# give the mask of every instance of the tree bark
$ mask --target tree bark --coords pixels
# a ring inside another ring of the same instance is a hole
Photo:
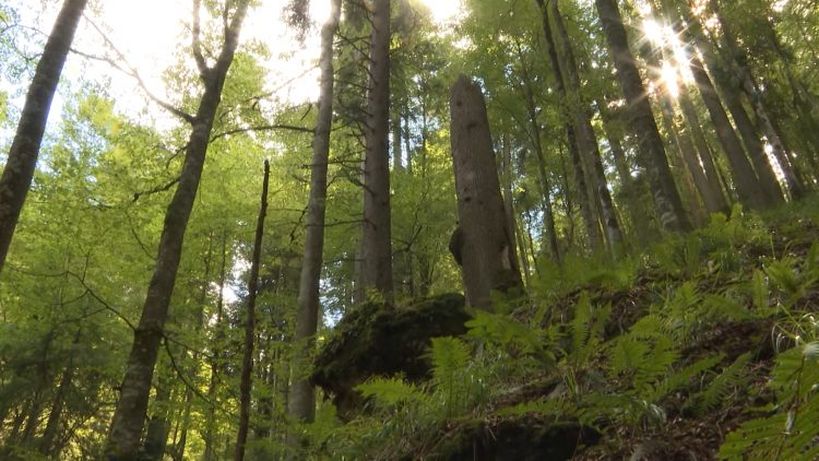
[[[386,302],[392,302],[393,298],[389,163],[389,146],[390,64],[389,51],[391,35],[390,30],[390,0],[374,0],[372,6],[372,28],[369,73],[367,120],[365,130],[366,152],[364,171],[364,198],[363,229],[361,245],[361,284],[366,296],[368,291],[375,290]]]
[[[562,54],[563,59],[559,62],[560,70],[568,86],[567,99],[569,110],[573,113],[579,147],[586,160],[588,179],[592,183],[601,213],[602,222],[606,233],[608,243],[613,256],[617,257],[621,253],[623,242],[623,237],[620,225],[610,192],[602,163],[597,137],[591,123],[591,114],[586,103],[582,97],[582,91],[578,68],[567,30],[556,0],[552,0],[548,3],[550,15],[556,26],[553,30],[556,34],[554,41],[562,53],[558,53],[559,58]],[[548,17],[543,21],[549,21]]]
[[[615,0],[595,0],[596,5],[611,54],[617,71],[617,75],[628,105],[630,126],[639,140],[640,164],[645,168],[652,191],[652,196],[661,224],[666,230],[678,232],[690,230],[691,226],[685,214],[679,194],[675,186],[662,142],[635,62],[629,47],[625,28]]]
[[[320,305],[319,290],[323,254],[327,185],[327,170],[332,120],[334,85],[333,50],[333,41],[339,22],[341,0],[333,0],[329,19],[322,29],[322,48],[320,60],[321,75],[319,109],[313,144],[310,193],[308,208],[304,255],[301,269],[298,300],[299,310],[296,319],[293,362],[296,370],[305,370],[314,343],[313,339],[317,331]],[[293,419],[307,422],[312,421],[315,415],[315,398],[314,389],[305,376],[296,376],[291,385],[288,412]]]
[[[65,0],[47,41],[28,91],[20,119],[0,181],[0,273],[3,268],[18,220],[33,178],[41,144],[54,95],[72,42],[81,16],[88,0]]]
[[[136,458],[148,403],[151,382],[161,340],[164,334],[164,327],[179,265],[185,233],[198,188],[216,112],[220,102],[226,76],[238,44],[239,32],[248,7],[249,0],[240,0],[225,32],[224,44],[214,67],[206,69],[202,76],[205,86],[196,115],[193,119],[191,133],[185,151],[185,158],[179,182],[166,212],[155,269],[150,283],[139,323],[134,332],[134,341],[129,356],[119,398],[107,440],[106,455],[109,459],[128,461]]]
[[[521,276],[512,249],[515,244],[511,237],[506,219],[485,103],[479,86],[461,74],[450,93],[451,129],[451,149],[454,166],[456,191],[458,202],[459,227],[453,235],[450,246],[457,260],[461,259],[467,303],[476,308],[492,310],[491,292],[495,290],[514,294],[514,290],[522,288]]]
[[[255,345],[256,302],[258,287],[259,270],[264,231],[264,221],[266,216],[268,203],[267,199],[269,186],[269,177],[270,173],[269,162],[265,159],[264,166],[264,175],[260,206],[256,229],[248,283],[248,294],[245,324],[245,332],[240,387],[240,411],[239,426],[234,456],[234,461],[242,461],[244,458],[250,419],[254,344]]]

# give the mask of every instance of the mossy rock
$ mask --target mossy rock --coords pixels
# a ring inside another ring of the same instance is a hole
[[[333,335],[320,351],[316,359],[311,381],[332,396],[340,416],[345,417],[361,405],[361,398],[354,388],[373,376],[391,376],[400,375],[412,382],[420,382],[429,377],[431,366],[426,356],[431,338],[447,336],[460,336],[466,332],[465,322],[473,317],[466,310],[464,297],[459,294],[444,294],[406,306],[393,307],[385,304],[369,303],[359,306],[346,315],[337,325]]]

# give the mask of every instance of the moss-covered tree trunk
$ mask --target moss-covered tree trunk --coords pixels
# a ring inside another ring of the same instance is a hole
[[[458,203],[459,228],[454,236],[451,247],[462,266],[467,303],[474,307],[491,310],[491,291],[496,290],[504,292],[522,288],[522,281],[513,249],[515,244],[510,234],[500,190],[498,172],[484,99],[479,86],[462,74],[451,88],[450,100],[451,122],[451,147],[454,166],[456,191]]]

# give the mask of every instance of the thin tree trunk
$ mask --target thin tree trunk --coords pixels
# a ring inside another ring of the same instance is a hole
[[[706,139],[701,127],[699,117],[693,104],[688,94],[688,88],[684,86],[678,99],[685,121],[686,125],[691,132],[706,178],[711,195],[715,200],[715,204],[717,211],[727,213],[730,209],[729,204],[726,198],[721,184],[720,177],[714,162],[712,151]]]
[[[166,319],[180,261],[184,237],[199,184],[216,112],[219,104],[227,73],[237,47],[240,28],[248,7],[249,0],[240,0],[225,33],[224,45],[214,67],[208,68],[204,66],[203,79],[205,86],[196,115],[192,120],[192,130],[185,151],[184,163],[176,190],[166,212],[155,269],[150,283],[139,323],[134,332],[134,341],[128,360],[119,398],[107,440],[106,454],[110,458],[127,461],[135,458],[139,444],[148,403],[151,382]]]
[[[551,187],[546,168],[545,155],[541,138],[541,127],[538,120],[537,109],[532,88],[532,81],[520,47],[518,47],[518,56],[521,62],[522,87],[525,97],[528,119],[530,127],[529,131],[535,155],[542,197],[544,220],[544,233],[549,242],[550,252],[555,261],[559,263],[562,259],[559,247],[551,197]]]
[[[227,233],[223,232],[221,255],[219,289],[217,299],[217,316],[215,326],[217,332],[213,340],[214,345],[211,350],[210,370],[211,371],[207,394],[208,398],[208,406],[206,412],[206,426],[204,440],[205,444],[204,457],[204,461],[216,461],[216,453],[215,442],[216,436],[215,432],[216,426],[215,411],[217,388],[218,372],[220,365],[221,348],[219,346],[222,339],[221,328],[223,320],[224,288],[225,288],[227,272]]]
[[[402,156],[402,126],[401,124],[402,118],[398,107],[393,108],[394,113],[391,120],[392,136],[392,149],[393,171],[399,171],[403,169]]]
[[[304,257],[301,268],[298,299],[299,309],[296,320],[293,363],[297,365],[296,370],[305,370],[309,368],[307,363],[317,330],[320,304],[319,289],[323,255],[327,184],[327,169],[332,121],[334,82],[333,55],[333,40],[339,23],[341,0],[333,0],[329,19],[322,29],[322,48],[320,61],[321,75],[321,92],[319,102],[319,110],[313,144],[310,195],[308,207]],[[308,422],[313,420],[315,413],[315,398],[314,389],[305,375],[296,377],[291,385],[288,413],[294,419]]]
[[[761,130],[765,135],[782,170],[791,195],[795,198],[801,198],[804,194],[804,187],[796,177],[787,158],[786,150],[780,135],[774,126],[769,116],[760,92],[747,65],[742,65],[744,53],[739,46],[730,26],[721,13],[718,2],[711,0],[710,4],[720,23],[722,30],[722,41],[731,57],[732,73],[738,78],[740,88],[746,95],[756,115]],[[771,169],[770,173],[775,181],[777,181]],[[769,162],[764,163],[770,168]]]
[[[617,215],[609,189],[602,162],[597,138],[591,123],[591,115],[581,95],[582,89],[576,61],[569,36],[562,16],[559,10],[558,1],[549,1],[549,10],[556,26],[554,30],[556,34],[554,41],[562,52],[563,59],[560,63],[560,68],[568,87],[568,98],[570,109],[574,115],[578,138],[578,143],[584,156],[587,160],[587,170],[589,180],[595,188],[594,193],[598,200],[603,225],[612,254],[617,257],[622,250],[623,238]],[[550,19],[544,18],[545,22]]]
[[[70,357],[62,376],[56,392],[43,435],[39,442],[39,450],[41,454],[48,455],[54,453],[55,449],[55,441],[60,429],[62,421],[62,414],[65,403],[66,395],[72,383],[75,372],[75,368],[73,364],[73,356]],[[78,330],[75,336],[73,344],[78,344],[81,330]],[[0,425],[2,421],[0,418]]]
[[[393,298],[389,163],[389,140],[390,70],[389,49],[391,36],[390,29],[390,0],[374,0],[372,6],[372,30],[370,55],[368,103],[366,130],[366,152],[364,174],[364,210],[361,246],[361,283],[365,293],[369,290],[375,290],[388,302],[392,302]]]
[[[0,273],[2,271],[20,214],[32,181],[51,105],[70,47],[87,0],[65,0],[47,41],[28,91],[21,116],[0,181]]]
[[[585,225],[590,248],[594,251],[600,250],[604,243],[600,234],[593,191],[587,178],[581,154],[575,127],[567,120],[564,125],[566,133],[568,147],[570,151],[578,194],[580,201],[581,212]],[[556,90],[561,99],[565,101],[567,97],[567,91],[563,76],[560,69],[560,61],[548,17],[548,13],[543,0],[536,0],[541,10],[542,25],[551,67],[554,75]]]
[[[767,205],[766,195],[743,149],[740,141],[730,122],[711,79],[706,72],[705,67],[696,53],[692,53],[690,67],[704,104],[709,113],[718,138],[727,156],[736,190],[741,202],[749,208],[761,208]],[[682,36],[688,43],[702,43],[704,39],[698,28],[698,24],[691,16],[690,9],[685,14],[685,18],[691,26],[684,29],[677,19],[672,17],[665,18],[673,24],[674,30]]]
[[[171,426],[169,421],[171,398],[171,380],[169,379],[160,372],[159,378],[157,380],[155,397],[154,402],[154,413],[149,420],[143,446],[143,452],[140,458],[149,461],[159,461],[163,459],[167,445],[167,441]]]
[[[258,288],[259,269],[264,231],[264,221],[266,216],[268,203],[267,199],[270,173],[269,162],[265,159],[264,166],[264,175],[260,206],[256,229],[248,283],[248,294],[245,324],[245,335],[240,387],[240,418],[234,457],[234,461],[240,461],[244,459],[246,442],[249,429],[252,383],[253,357],[255,341],[256,303]]]
[[[636,64],[629,48],[626,32],[615,0],[595,0],[596,5],[607,41],[622,89],[627,101],[631,128],[641,143],[639,147],[641,164],[645,168],[652,191],[653,201],[663,228],[670,231],[686,231],[692,228],[685,214],[679,194],[675,186],[662,142]]]

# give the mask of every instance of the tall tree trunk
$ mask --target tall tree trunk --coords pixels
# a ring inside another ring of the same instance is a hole
[[[585,225],[590,248],[594,251],[600,250],[604,244],[599,228],[594,197],[595,193],[588,180],[581,154],[576,129],[568,119],[563,125],[566,132],[567,144],[571,155],[578,195],[580,200],[581,212]],[[536,0],[541,10],[542,25],[551,67],[555,78],[555,86],[558,94],[564,102],[567,97],[567,93],[565,81],[560,69],[560,61],[555,41],[544,0]]]
[[[266,216],[268,203],[267,199],[270,173],[269,162],[265,159],[264,166],[264,174],[261,201],[257,222],[248,283],[248,294],[245,324],[245,333],[240,388],[240,418],[234,457],[234,461],[240,461],[244,459],[246,442],[249,429],[252,383],[253,357],[255,341],[256,303],[258,288],[259,270],[264,232],[264,221]]]
[[[249,4],[249,0],[239,0],[232,18],[226,30],[222,49],[214,67],[209,69],[203,64],[202,75],[205,86],[196,115],[192,120],[192,130],[185,151],[185,158],[178,184],[166,213],[159,245],[157,261],[147,294],[139,323],[134,332],[134,341],[129,356],[119,398],[107,440],[106,454],[110,458],[126,461],[134,459],[138,448],[147,409],[151,382],[176,277],[181,256],[183,240],[199,184],[215,116],[220,100],[226,76],[238,44],[239,32]]]
[[[219,287],[217,299],[217,316],[215,324],[216,333],[212,341],[211,356],[209,365],[211,370],[207,393],[208,399],[208,405],[206,409],[206,415],[204,440],[205,444],[204,457],[205,461],[216,461],[216,450],[215,445],[217,436],[216,431],[215,409],[216,401],[218,373],[221,364],[220,360],[221,354],[221,350],[220,343],[222,339],[221,328],[223,321],[224,290],[226,282],[227,272],[227,234],[224,230],[222,238],[222,242]]]
[[[749,208],[761,208],[766,206],[768,201],[763,189],[743,149],[739,138],[733,128],[723,107],[713,83],[707,73],[704,64],[695,52],[691,54],[690,68],[700,93],[702,100],[708,111],[721,145],[727,156],[736,190],[741,202]],[[676,16],[665,18],[672,23],[675,31],[680,34],[686,42],[699,44],[704,42],[704,38],[698,28],[698,24],[684,4],[684,18],[691,27],[684,28]]]
[[[451,150],[454,166],[456,190],[460,223],[450,242],[450,250],[462,267],[467,303],[473,307],[492,310],[491,295],[491,291],[510,292],[514,297],[514,292],[522,288],[521,276],[512,252],[515,243],[510,235],[500,191],[498,173],[484,100],[478,85],[461,75],[451,89],[450,103],[451,119]]]
[[[518,55],[521,67],[522,87],[525,97],[529,126],[529,133],[535,155],[542,197],[542,205],[544,217],[544,234],[548,241],[551,254],[555,261],[560,262],[561,258],[552,204],[550,183],[546,167],[545,155],[541,138],[541,127],[538,117],[537,106],[534,97],[533,84],[521,49],[518,45]]]
[[[167,444],[168,437],[171,427],[169,420],[171,401],[171,393],[172,381],[160,371],[157,381],[154,403],[154,413],[149,420],[143,446],[143,452],[140,458],[149,461],[161,461],[164,456]]]
[[[365,129],[366,151],[364,174],[364,200],[363,229],[361,245],[361,285],[364,290],[375,290],[388,302],[392,302],[393,296],[389,161],[389,138],[390,70],[389,49],[391,36],[390,29],[390,0],[374,0],[372,6],[372,29],[370,55],[367,120]]]
[[[591,123],[591,114],[585,101],[583,101],[581,84],[577,64],[571,42],[556,0],[549,2],[548,14],[554,22],[556,35],[554,41],[562,52],[557,54],[559,58],[562,54],[563,59],[559,64],[568,88],[568,105],[574,116],[574,121],[577,131],[578,144],[586,160],[588,178],[595,188],[594,194],[597,198],[602,220],[608,243],[615,258],[621,252],[623,243],[623,236],[609,189],[602,162],[597,138]],[[548,21],[549,17],[543,20]]]
[[[744,51],[739,46],[731,28],[723,16],[717,1],[711,0],[710,4],[720,23],[722,31],[722,42],[730,58],[732,69],[731,75],[739,81],[739,87],[746,95],[757,117],[757,121],[761,132],[765,135],[780,166],[791,194],[795,198],[799,198],[804,195],[804,187],[797,178],[787,158],[786,149],[779,133],[775,128],[769,116],[761,94],[748,66],[740,63],[747,62]],[[770,164],[766,161],[762,168],[767,175],[768,169],[774,181],[777,181],[770,168]]]
[[[714,205],[718,211],[727,213],[730,209],[729,204],[725,196],[721,183],[719,174],[716,167],[711,149],[702,130],[699,117],[693,104],[688,94],[688,88],[684,86],[678,99],[685,121],[687,127],[690,131],[696,147],[699,159],[705,174],[711,196],[715,201]]]
[[[674,100],[667,85],[661,83],[663,79],[660,69],[662,69],[662,60],[667,58],[662,47],[640,46],[640,54],[645,61],[652,77],[657,82],[661,82],[657,86],[657,103],[660,108],[661,119],[667,138],[669,149],[675,153],[670,155],[670,163],[678,172],[677,176],[693,217],[698,225],[703,223],[706,217],[699,200],[711,211],[709,192],[702,169],[693,149],[693,143],[686,134],[678,130],[675,121]]]
[[[596,5],[611,54],[617,71],[617,75],[627,102],[631,127],[640,144],[639,148],[641,164],[646,170],[652,193],[653,201],[663,228],[670,231],[688,231],[691,226],[686,216],[668,164],[663,143],[658,131],[636,64],[629,48],[625,27],[615,0],[595,0]]]
[[[69,358],[65,369],[61,377],[60,382],[56,391],[43,435],[39,442],[39,450],[41,454],[48,455],[54,453],[55,449],[55,441],[60,429],[62,422],[62,415],[66,397],[73,380],[76,369],[74,365],[74,357],[72,354]],[[75,347],[80,342],[82,329],[78,328],[72,343]],[[4,418],[0,417],[0,424],[1,426]]]
[[[0,181],[0,273],[3,267],[24,202],[32,181],[51,105],[70,47],[87,0],[65,0],[47,41],[28,91],[21,116]]]
[[[507,232],[512,243],[511,248],[511,256],[517,263],[519,268],[521,259],[519,256],[525,254],[525,250],[518,245],[517,230],[517,221],[515,217],[513,193],[513,185],[512,148],[508,139],[504,137],[501,142],[502,153],[501,158],[501,169],[500,167],[502,196],[504,207],[505,217],[508,228]],[[524,273],[525,279],[528,287],[528,273]]]
[[[333,41],[339,22],[341,0],[333,0],[330,17],[322,29],[322,48],[320,61],[321,75],[321,86],[318,117],[313,142],[310,194],[308,208],[304,255],[300,275],[298,300],[299,310],[296,319],[293,362],[298,370],[308,370],[307,363],[317,330],[319,313],[319,289],[323,255],[327,184],[327,170],[332,120],[334,85],[333,50]],[[292,381],[288,403],[288,414],[294,419],[308,422],[313,420],[315,413],[315,399],[314,388],[303,374]]]
[[[402,156],[402,119],[399,107],[394,107],[391,123],[392,133],[392,149],[393,171],[399,171],[403,169]]]

